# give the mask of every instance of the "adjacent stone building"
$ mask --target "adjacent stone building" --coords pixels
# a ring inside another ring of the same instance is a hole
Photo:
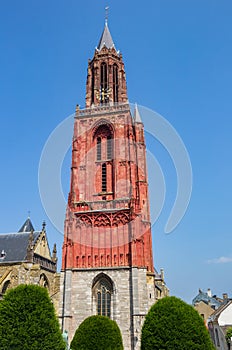
[[[40,285],[48,289],[49,294],[53,300],[55,308],[58,309],[60,281],[57,272],[57,265],[56,246],[54,246],[52,255],[51,256],[46,234],[45,225],[44,223],[41,231],[35,231],[30,219],[28,218],[17,233],[0,234],[0,299],[6,291],[21,284],[33,284]]]
[[[162,298],[166,296],[169,296],[169,290],[166,284],[164,276],[164,269],[161,269],[159,274],[155,268],[155,284],[156,298],[157,300]]]

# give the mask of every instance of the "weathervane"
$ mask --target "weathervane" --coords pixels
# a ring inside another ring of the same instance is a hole
[[[106,6],[105,9],[105,21],[107,25],[108,22],[109,8],[109,7],[110,6]]]

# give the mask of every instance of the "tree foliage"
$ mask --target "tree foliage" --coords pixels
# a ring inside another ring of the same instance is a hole
[[[80,325],[76,331],[73,339],[71,343],[71,349],[74,350],[121,350],[123,349],[121,333],[119,328],[115,321],[110,320],[108,317],[102,316],[91,316],[84,320]]]
[[[231,343],[230,342],[232,335],[232,327],[229,327],[226,332],[226,339],[227,343]]]
[[[211,350],[215,349],[212,343],[209,335],[202,318],[194,308],[176,297],[165,297],[153,305],[147,315],[142,330],[141,350],[166,350],[164,349],[175,350],[179,349],[184,350]]]
[[[65,346],[63,341],[55,311],[46,289],[35,285],[21,285],[13,289],[10,289],[5,295],[3,299],[0,303],[0,350],[6,350],[64,350]]]

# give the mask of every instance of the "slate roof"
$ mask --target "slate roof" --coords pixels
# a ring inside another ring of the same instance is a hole
[[[207,292],[203,292],[202,290],[199,290],[199,294],[192,300],[192,304],[195,306],[195,304],[201,302],[201,301],[206,303],[207,304],[208,304],[216,309],[221,305],[221,303],[217,298],[213,296],[209,296]]]
[[[103,32],[98,45],[97,49],[100,50],[101,50],[105,45],[107,49],[109,49],[115,47],[114,44],[112,37],[109,30],[107,22],[106,21],[105,26]]]
[[[28,218],[24,223],[18,232],[29,232],[34,231],[34,228],[31,221],[29,217]]]
[[[29,240],[30,232],[18,232],[20,233],[0,234],[0,255],[3,251],[6,254],[4,258],[0,258],[0,264],[2,263],[13,262],[21,262],[25,261],[27,253],[27,249]],[[35,243],[39,236],[41,232],[40,231],[36,231],[34,232],[33,233],[33,243]]]

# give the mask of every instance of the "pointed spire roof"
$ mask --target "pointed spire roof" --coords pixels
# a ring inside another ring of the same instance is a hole
[[[134,115],[134,121],[137,123],[142,123],[141,117],[139,111],[137,104],[135,104]]]
[[[105,45],[107,49],[111,49],[111,48],[115,47],[114,44],[112,37],[109,30],[107,21],[106,19],[104,29],[97,48],[99,50],[101,50]]]
[[[30,218],[29,216],[22,226],[18,232],[21,233],[34,231],[34,228],[30,219]]]

